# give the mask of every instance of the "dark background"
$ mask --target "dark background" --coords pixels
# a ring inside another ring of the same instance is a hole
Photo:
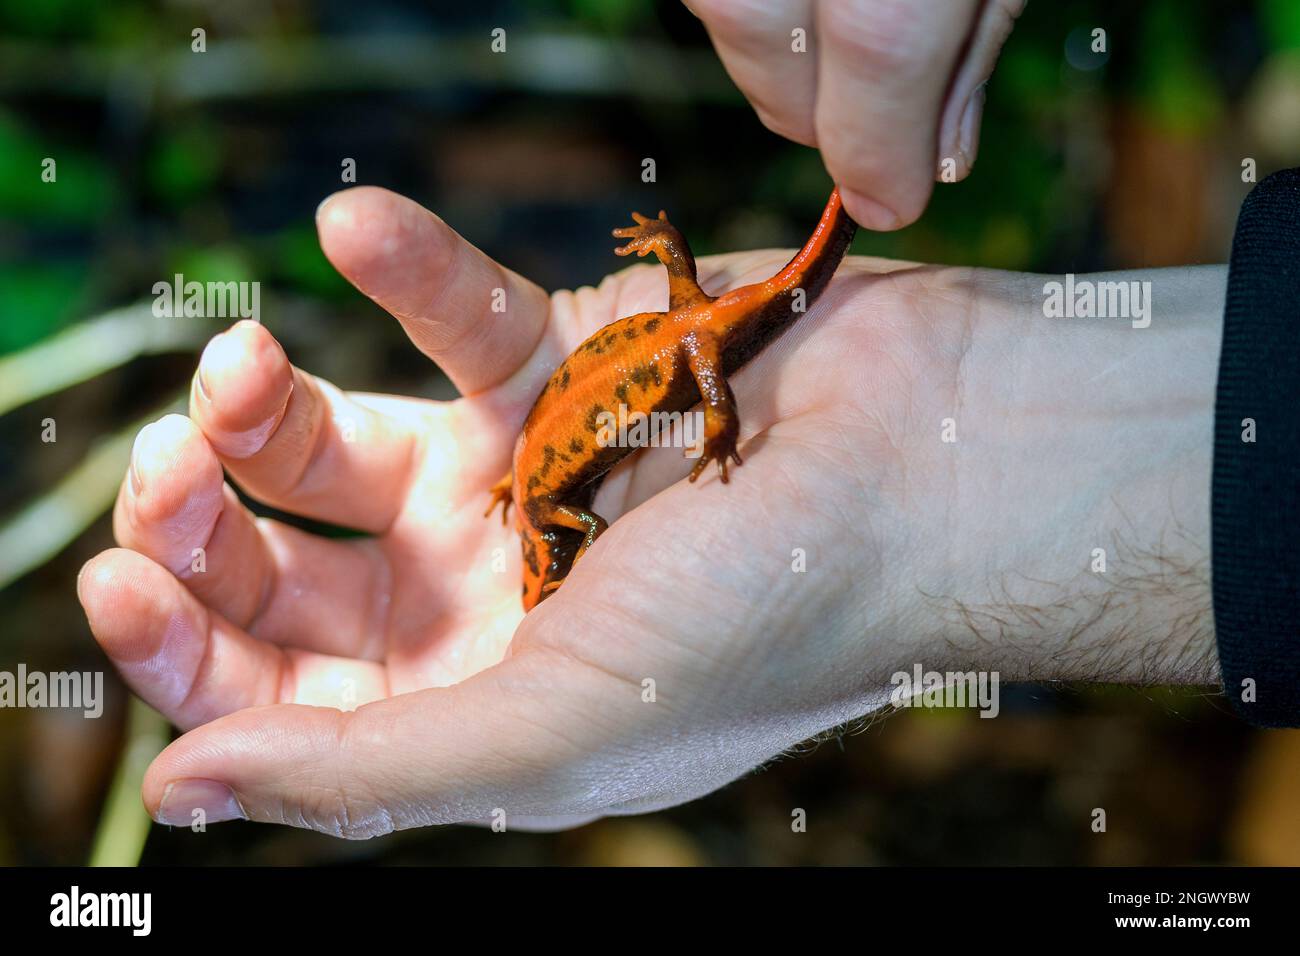
[[[482,0],[478,2],[183,0],[167,3],[0,0],[0,670],[107,670],[74,597],[80,564],[112,542],[107,515],[136,429],[185,393],[201,345],[223,321],[176,320],[162,336],[148,311],[152,285],[182,271],[188,280],[259,280],[264,318],[297,363],[346,387],[447,397],[455,393],[390,320],[334,273],[317,247],[312,212],[340,183],[342,159],[356,159],[357,180],[409,194],[493,256],[550,289],[594,283],[619,267],[608,231],[632,210],[668,209],[698,254],[801,243],[829,188],[817,154],[767,133],[726,77],[699,24],[676,0]],[[1001,719],[921,710],[852,728],[682,809],[547,836],[446,828],[351,844],[292,830],[227,823],[202,834],[144,827],[133,776],[157,746],[158,724],[108,672],[109,709],[98,722],[59,710],[0,710],[0,863],[78,863],[90,859],[160,863],[1087,863],[1300,862],[1300,734],[1251,732],[1206,693],[1152,689],[1031,687],[1004,689]],[[853,251],[919,260],[1060,273],[1226,260],[1246,156],[1257,160],[1259,177],[1300,158],[1300,4],[1291,0],[1109,3],[1030,1],[991,81],[979,157],[967,183],[940,186],[922,221],[894,235],[859,235]],[[808,811],[808,833],[791,833],[790,807]],[[1095,26],[1107,29],[1108,54],[1088,49]],[[57,158],[57,183],[40,182],[42,158]],[[656,159],[658,182],[641,183],[641,158]],[[507,30],[507,53],[490,53],[490,31]],[[1108,833],[1089,829],[1096,806],[1108,809]],[[206,29],[207,52],[191,52],[191,30]],[[45,418],[58,422],[57,442],[39,440]]]

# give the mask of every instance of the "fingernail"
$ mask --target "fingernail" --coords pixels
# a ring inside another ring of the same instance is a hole
[[[198,394],[207,402],[211,404],[212,396],[204,369],[205,359],[208,359],[214,349],[228,334],[230,330],[216,334],[208,343],[200,356],[199,362],[196,370],[195,383]]]
[[[323,210],[338,193],[332,193],[324,198],[319,204],[315,212],[314,216],[316,220],[319,220]]]
[[[75,587],[78,601],[84,605],[84,599],[82,590],[85,573],[91,562],[88,561],[83,564],[78,573],[76,580]]]
[[[207,403],[211,403],[211,396],[201,363],[196,372],[195,381],[197,391],[200,397]]]
[[[978,149],[980,129],[986,94],[986,84],[981,84],[972,94],[962,115],[959,126],[959,148],[962,153],[967,171],[972,170]]]
[[[862,227],[877,231],[889,231],[899,228],[902,219],[892,210],[875,200],[853,191],[841,188],[841,196],[852,217]]]
[[[151,423],[143,427],[137,435],[133,445],[128,470],[129,483],[133,495],[138,497],[142,491],[142,480],[139,473],[138,462],[141,448],[147,440],[148,433],[156,423]]]
[[[171,783],[166,787],[155,818],[158,823],[176,826],[190,826],[196,822],[211,823],[247,818],[230,788],[220,782],[204,779],[184,779]]]

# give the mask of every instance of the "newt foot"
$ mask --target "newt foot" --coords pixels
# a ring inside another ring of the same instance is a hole
[[[736,436],[732,434],[724,434],[706,440],[702,455],[695,464],[689,476],[689,481],[694,483],[712,460],[717,462],[721,480],[724,484],[729,482],[728,469],[728,459],[732,460],[738,466],[743,463],[736,449]]]
[[[634,253],[642,257],[657,251],[658,247],[666,243],[670,244],[679,234],[674,226],[668,222],[665,211],[661,210],[657,219],[652,219],[634,211],[631,215],[637,225],[617,228],[611,232],[614,237],[629,240],[627,244],[614,250],[617,255],[624,256]]]
[[[484,514],[485,518],[490,516],[500,502],[502,506],[502,525],[508,524],[508,514],[513,503],[512,488],[512,474],[508,473],[490,489],[492,499]]]

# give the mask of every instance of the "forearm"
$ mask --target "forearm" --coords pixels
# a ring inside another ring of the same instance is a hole
[[[953,500],[950,509],[955,588],[930,600],[951,663],[1001,671],[1004,679],[1075,679],[1132,682],[1210,684],[1218,681],[1210,592],[1210,485],[1215,385],[1226,274],[1225,267],[1198,267],[1077,277],[1081,281],[1150,282],[1150,325],[1145,318],[1045,317],[1046,284],[1064,277],[977,274],[977,306],[961,367]]]

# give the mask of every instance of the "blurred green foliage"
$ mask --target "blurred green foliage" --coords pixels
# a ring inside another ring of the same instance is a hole
[[[112,12],[109,4],[87,4],[81,0],[40,0],[36,2],[24,2],[18,0],[0,5],[0,25],[18,35],[53,38],[83,35],[100,35],[112,20]]]
[[[654,7],[643,0],[571,0],[569,7],[573,22],[594,26],[608,33],[624,34],[633,28],[654,21]],[[556,4],[536,1],[530,4],[534,9],[554,11]]]
[[[1264,0],[1260,5],[1260,15],[1264,30],[1273,48],[1279,50],[1289,50],[1300,49],[1300,4],[1292,0]]]
[[[1140,38],[1141,57],[1138,84],[1142,100],[1152,119],[1166,128],[1187,134],[1203,131],[1221,116],[1222,98],[1214,78],[1206,66],[1205,42],[1198,34],[1203,25],[1188,17],[1186,4],[1170,0],[1155,0],[1145,6]]]
[[[125,167],[92,129],[42,125],[37,101],[22,109],[0,109],[0,216],[11,223],[4,265],[0,267],[0,352],[21,348],[55,332],[77,315],[123,303],[126,275],[115,273],[97,284],[94,259],[111,240],[131,252],[141,275],[181,268],[219,279],[273,279],[295,294],[338,301],[348,290],[315,247],[314,231],[301,218],[252,233],[229,220],[223,206],[232,186],[229,163],[251,161],[235,152],[226,114],[200,104],[132,120],[146,134],[134,162]],[[1070,99],[1088,95],[1131,97],[1156,124],[1190,135],[1218,123],[1226,107],[1208,52],[1224,3],[1156,0],[1124,9],[1075,0],[1062,6],[1029,4],[991,82],[976,178],[958,188],[938,186],[930,212],[917,225],[896,234],[860,235],[854,250],[866,254],[1022,269],[1045,268],[1060,235],[1081,225],[1061,215],[1088,202],[1063,175],[1060,136],[1051,126]],[[194,23],[208,24],[211,44],[242,38],[239,18],[221,20],[218,6],[174,7],[138,0],[111,5],[84,4],[75,0],[0,0],[0,31],[7,43],[81,40],[106,63],[156,62],[159,49],[185,50]],[[649,37],[678,44],[693,29],[693,43],[707,48],[702,29],[673,0],[518,0],[493,15],[511,23],[518,43],[528,23],[626,38]],[[729,198],[731,205],[780,210],[793,230],[825,190],[825,174],[815,151],[785,146],[763,136],[747,106],[738,100],[728,125],[743,137],[762,137],[765,152],[741,178],[750,188]],[[1266,43],[1277,49],[1300,48],[1300,5],[1292,0],[1259,0],[1260,31]],[[1085,70],[1062,49],[1097,23],[1111,26],[1109,59]],[[249,18],[248,22],[283,35],[311,36],[310,4],[297,16]],[[104,224],[122,205],[137,210],[147,203],[149,244],[141,247],[130,223]],[[39,254],[23,250],[23,234],[47,234],[52,230],[71,230],[82,241],[45,244]],[[711,166],[707,152],[694,154],[699,176],[728,180],[727,170]],[[36,175],[44,158],[57,158],[57,185],[41,183]],[[691,237],[702,252],[725,249],[720,234]],[[456,22],[469,31],[475,19],[462,13]],[[1105,76],[1120,68],[1120,84]],[[1073,33],[1062,34],[1062,22],[1073,24]],[[197,234],[186,223],[205,222]]]
[[[348,297],[353,288],[332,266],[322,252],[315,228],[305,225],[287,227],[274,235],[270,240],[276,255],[273,264],[277,278],[311,296],[336,301]]]
[[[219,148],[223,138],[221,128],[204,117],[194,117],[168,128],[155,142],[146,162],[146,182],[152,193],[164,203],[179,205],[209,194],[217,187],[221,164]]]
[[[65,225],[90,226],[105,213],[111,182],[106,164],[83,144],[57,143],[40,134],[11,114],[0,109],[0,214],[34,226]],[[41,179],[46,159],[55,159],[54,181],[46,182]]]
[[[78,316],[85,303],[75,293],[83,281],[83,267],[74,263],[37,263],[0,266],[0,329],[0,354],[12,352],[34,344],[62,328]]]

